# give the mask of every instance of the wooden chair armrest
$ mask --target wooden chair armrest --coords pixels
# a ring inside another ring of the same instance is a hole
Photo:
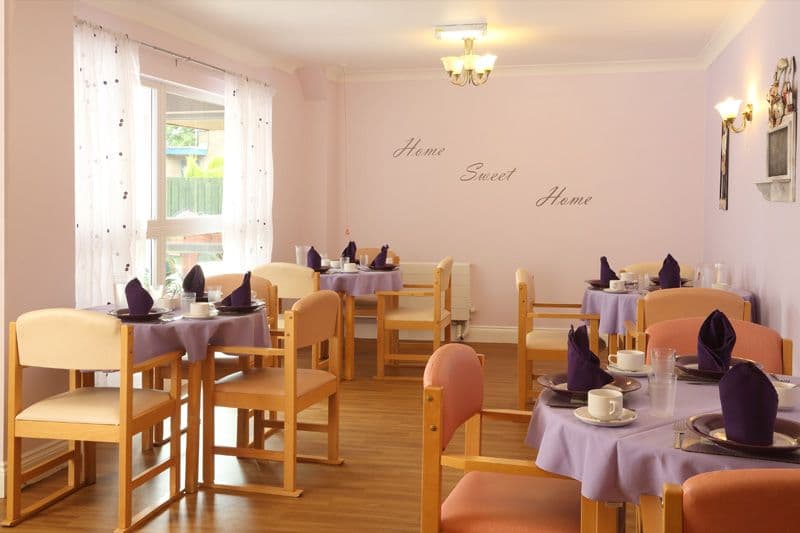
[[[381,298],[381,297],[398,296],[423,297],[430,297],[434,296],[433,291],[404,291],[379,291],[375,293],[376,297]]]
[[[183,351],[172,351],[174,352],[169,352],[147,359],[147,360],[133,366],[132,372],[135,373],[146,371],[158,367],[168,366],[173,360],[180,359],[184,353]]]
[[[212,352],[222,352],[226,354],[233,355],[268,357],[269,356],[284,356],[285,352],[283,348],[272,348],[248,346],[235,346],[209,345],[208,350]]]
[[[404,289],[405,288],[432,288],[435,286],[432,284],[403,284]]]
[[[572,303],[552,303],[534,302],[531,307],[554,308],[575,308],[580,309],[582,306],[582,304]]]
[[[562,479],[572,479],[546,471],[538,467],[533,460],[512,459],[484,456],[448,455],[442,455],[441,465],[450,467],[460,469],[466,472],[475,471],[493,472],[551,478]]]
[[[568,319],[591,320],[600,320],[599,315],[595,314],[571,313],[531,313],[528,315],[534,318],[551,318]]]
[[[532,413],[531,411],[511,409],[484,409],[480,412],[484,418],[491,419],[503,420],[521,423],[529,423]]]

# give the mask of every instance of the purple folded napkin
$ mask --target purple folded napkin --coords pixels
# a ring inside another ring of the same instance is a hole
[[[608,373],[601,369],[599,359],[590,349],[586,326],[580,326],[577,330],[571,327],[568,337],[568,355],[567,383],[569,391],[586,391],[602,387],[606,384],[612,382],[614,378]]]
[[[183,290],[186,292],[191,292],[195,293],[196,297],[202,297],[205,291],[205,279],[203,271],[199,264],[195,264],[190,270],[183,279]]]
[[[371,267],[381,268],[385,266],[386,264],[387,257],[389,246],[387,243],[386,245],[382,246],[380,251],[373,260],[370,264]]]
[[[606,256],[602,256],[600,259],[600,281],[607,285],[610,280],[617,280],[619,279],[616,273],[611,269]]]
[[[125,292],[128,305],[128,309],[131,316],[147,316],[153,306],[153,300],[149,293],[143,288],[138,278],[134,278],[125,286]]]
[[[778,405],[778,397],[774,386],[766,375],[753,362],[745,362],[733,366],[719,382],[719,393],[726,435],[728,439],[741,443],[755,445],[772,445],[773,435]]]
[[[238,307],[247,306],[251,304],[251,288],[250,281],[251,273],[248,271],[244,276],[242,284],[229,295],[222,299],[221,303],[225,306]]]
[[[308,252],[307,257],[307,266],[315,270],[319,270],[321,266],[321,257],[319,253],[315,249],[312,245]]]
[[[704,321],[699,330],[697,345],[698,369],[705,370],[727,372],[730,367],[732,351],[736,342],[736,335],[732,325],[724,313],[715,309]]]
[[[665,259],[664,259],[661,270],[659,272],[659,284],[662,289],[675,288],[679,288],[681,285],[680,268],[678,262],[669,253]]]
[[[342,252],[342,257],[348,257],[350,262],[355,262],[356,260],[357,249],[355,241],[350,241]]]

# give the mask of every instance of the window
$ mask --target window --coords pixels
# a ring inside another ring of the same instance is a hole
[[[224,108],[222,96],[195,89],[145,80],[145,97],[149,98],[151,111],[150,138],[147,142],[152,146],[151,199],[150,217],[147,227],[148,242],[146,264],[150,265],[153,283],[168,286],[179,285],[184,274],[195,264],[201,264],[205,270],[213,272],[222,260],[222,222],[221,217],[224,171]]]

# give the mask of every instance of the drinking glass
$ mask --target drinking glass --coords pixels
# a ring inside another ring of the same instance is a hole
[[[370,261],[369,258],[368,254],[362,254],[361,258],[360,259],[361,266],[368,266]]]
[[[213,303],[220,301],[222,298],[222,285],[211,285],[207,287],[208,302]]]
[[[190,313],[190,305],[196,301],[196,294],[193,292],[182,292],[181,297],[181,313]]]
[[[127,298],[125,292],[125,288],[130,277],[119,274],[113,274],[114,304],[115,309],[127,308]]]
[[[677,377],[673,375],[660,376],[651,374],[648,378],[648,388],[650,399],[651,414],[658,417],[672,417],[674,413],[677,384]]]
[[[730,269],[727,264],[721,263],[717,263],[714,265],[715,271],[715,283],[719,284],[730,285],[731,280]]]
[[[650,349],[650,358],[653,371],[653,374],[658,377],[674,376],[674,372],[676,356],[676,349],[665,347],[654,348],[656,347]]]

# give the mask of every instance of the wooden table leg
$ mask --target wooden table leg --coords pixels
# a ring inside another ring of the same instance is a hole
[[[617,353],[619,349],[619,344],[618,346],[619,339],[618,334],[614,333],[608,333],[608,344],[607,349],[609,355]]]
[[[198,479],[199,444],[200,422],[200,398],[202,361],[191,361],[188,370],[188,426],[187,431],[185,489],[186,493],[193,493],[197,491]]]
[[[619,519],[619,511],[620,505],[616,504],[591,500],[582,496],[581,499],[581,533],[617,533],[620,524]]]
[[[355,300],[354,296],[347,294],[343,294],[345,311],[344,330],[344,379],[348,380],[352,380],[354,376],[355,328],[354,322],[355,308]]]

